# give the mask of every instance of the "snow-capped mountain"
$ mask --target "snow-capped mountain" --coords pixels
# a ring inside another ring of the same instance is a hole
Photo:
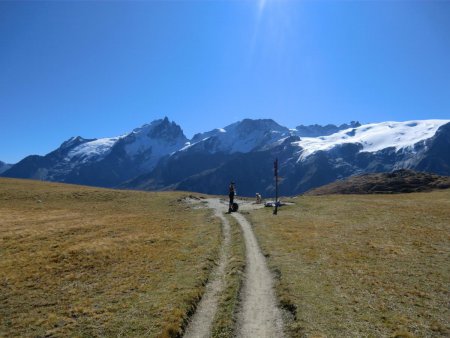
[[[450,122],[447,120],[419,120],[415,121],[374,123],[364,125],[354,128],[350,128],[342,130],[328,136],[314,137],[305,137],[295,143],[301,150],[299,160],[303,160],[310,155],[318,151],[327,151],[344,144],[352,143],[360,146],[360,152],[375,152],[389,148],[395,148],[395,152],[405,148],[410,148],[419,142],[430,138],[434,136],[439,127]]]
[[[138,128],[127,134],[117,137],[87,140],[80,137],[72,138],[62,144],[60,149],[69,149],[64,161],[77,165],[83,163],[98,162],[104,159],[114,150],[120,149],[131,159],[139,159],[140,168],[144,170],[151,170],[160,158],[180,149],[187,141],[180,127],[173,122],[171,124],[167,117],[163,120],[157,120]]]
[[[219,194],[224,192],[227,182],[234,180],[239,183],[239,194],[253,196],[255,192],[272,194],[274,189],[272,173],[273,158],[279,158],[280,172],[282,176],[281,191],[285,194],[296,194],[327,183],[359,173],[370,172],[384,172],[404,168],[435,172],[439,174],[450,175],[450,120],[435,120],[396,122],[387,122],[361,125],[357,122],[350,123],[349,128],[339,130],[333,134],[311,138],[298,136],[298,129],[289,129],[281,126],[270,120],[244,120],[224,128],[194,136],[195,142],[168,157],[157,165],[154,171],[136,178],[123,186],[142,189],[177,189]]]
[[[66,141],[56,150],[44,156],[30,155],[4,172],[2,176],[41,179],[98,186],[132,188],[151,190],[162,189],[176,189],[218,194],[224,193],[228,182],[235,179],[240,194],[253,196],[255,192],[271,195],[274,189],[272,171],[274,158],[279,158],[282,194],[297,194],[318,186],[359,173],[386,172],[403,168],[432,172],[443,175],[450,175],[450,120],[423,120],[400,122],[381,122],[361,125],[358,121],[336,126],[300,126],[292,129],[282,126],[270,119],[258,120],[245,119],[221,128],[197,134],[189,141],[179,126],[165,118],[140,127],[124,135],[110,138],[88,139],[73,137]]]
[[[111,138],[106,138],[87,140],[89,139],[84,139],[79,136],[71,138],[63,143],[60,148],[63,149],[68,149],[70,150],[65,158],[66,161],[70,162],[85,163],[93,161],[98,161],[104,158],[111,150],[113,146],[121,137]]]
[[[31,155],[27,157],[5,172],[3,176],[40,179],[54,181],[104,186],[115,186],[128,179],[152,170],[160,159],[183,147],[187,139],[178,125],[165,118],[140,127],[127,134],[118,137],[94,139],[85,139],[81,137],[73,137],[66,141],[56,150],[44,156]]]
[[[188,140],[180,127],[174,122],[169,122],[168,118],[161,120],[157,120],[134,130],[126,136],[122,137],[119,143],[125,153],[133,160],[139,163],[139,170],[148,171],[152,170],[160,159],[165,156],[169,155],[183,147]]]
[[[204,133],[196,134],[193,138],[181,151],[192,150],[199,151],[199,150],[211,153],[223,152],[228,154],[240,152],[241,153],[247,153],[252,151],[256,151],[266,146],[271,145],[282,138],[290,135],[290,131],[288,128],[281,126],[271,119],[264,119],[258,120],[244,119],[244,120],[234,123],[223,128],[217,129]]]

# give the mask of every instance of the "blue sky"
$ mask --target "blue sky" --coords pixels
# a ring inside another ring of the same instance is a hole
[[[44,154],[54,149],[71,136],[103,137],[120,135],[154,119],[166,116],[180,124],[188,137],[198,132],[224,126],[244,118],[272,118],[283,125],[342,123],[354,120],[365,122],[437,118],[450,119],[450,2],[395,1],[345,2],[265,1],[164,1],[116,2],[0,2],[0,160],[13,163],[30,154]]]

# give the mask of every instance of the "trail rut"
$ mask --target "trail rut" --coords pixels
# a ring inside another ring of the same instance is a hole
[[[280,338],[284,337],[282,316],[281,311],[278,307],[273,287],[273,279],[253,232],[251,225],[243,215],[238,213],[231,213],[241,226],[246,248],[246,264],[245,277],[236,332],[237,336],[241,338],[258,337],[258,338],[273,337]],[[216,216],[220,218],[223,224],[223,231],[224,241],[222,246],[218,265],[212,275],[211,281],[207,284],[205,293],[197,308],[196,312],[189,323],[184,335],[185,338],[191,338],[210,337],[213,320],[217,310],[219,297],[224,288],[224,275],[229,254],[231,236],[229,223],[223,213],[229,206],[218,199],[207,199],[208,207],[214,210]],[[252,209],[250,203],[243,202],[243,209]]]
[[[223,214],[223,206],[218,199],[207,199],[208,207],[214,210],[215,216],[219,218],[223,225],[223,243],[220,251],[218,264],[212,273],[212,276],[209,282],[206,286],[205,292],[199,304],[195,313],[192,317],[186,329],[183,337],[188,338],[203,338],[210,337],[213,320],[217,310],[219,297],[224,288],[224,274],[228,259],[230,242],[231,237],[230,230],[230,226],[228,221]]]
[[[272,276],[268,268],[264,257],[259,247],[251,226],[244,216],[238,213],[232,213],[233,217],[238,221],[242,228],[246,246],[246,275],[244,283],[243,296],[241,307],[241,311],[238,317],[238,337],[269,337],[275,337],[279,338],[284,337],[282,315],[277,303],[273,287],[273,281]]]

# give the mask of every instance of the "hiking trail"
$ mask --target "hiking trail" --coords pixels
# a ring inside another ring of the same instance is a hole
[[[238,221],[242,230],[246,248],[246,267],[240,307],[239,308],[236,335],[243,338],[254,337],[275,337],[279,338],[284,337],[282,316],[281,311],[278,307],[273,285],[273,279],[252,229],[251,225],[243,215],[239,213],[230,214]],[[224,273],[229,255],[230,237],[230,225],[223,213],[228,207],[228,203],[217,198],[206,199],[208,207],[214,210],[216,216],[220,218],[223,224],[224,241],[222,247],[218,265],[212,275],[211,282],[207,283],[206,291],[196,311],[189,324],[184,336],[190,338],[210,337],[212,324],[218,305],[218,299],[224,287]],[[248,202],[240,201],[241,205],[240,210],[247,210],[256,208],[261,206],[255,206]]]
[[[238,337],[279,337],[283,337],[283,324],[281,311],[278,307],[273,285],[274,285],[272,276],[267,266],[265,258],[260,249],[252,229],[251,225],[243,215],[239,213],[232,213],[232,215],[239,223],[242,229],[246,246],[246,266],[241,308],[238,318]]]
[[[214,215],[221,220],[223,228],[223,242],[220,251],[218,264],[212,273],[210,281],[207,283],[205,292],[197,307],[196,311],[190,320],[183,336],[185,338],[205,338],[210,337],[213,320],[217,310],[219,297],[224,288],[224,276],[229,254],[229,250],[231,237],[230,230],[230,226],[228,221],[223,214],[223,207],[218,199],[207,199],[206,201],[209,208],[214,209]]]

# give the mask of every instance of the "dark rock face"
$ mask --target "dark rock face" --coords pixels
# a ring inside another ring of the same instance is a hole
[[[325,136],[333,134],[339,131],[351,128],[356,128],[362,125],[357,121],[351,121],[350,124],[342,124],[338,126],[331,124],[325,126],[317,125],[318,124],[305,126],[304,125],[300,125],[296,127],[297,135],[301,137],[312,137]]]
[[[439,128],[434,137],[426,141],[423,146],[427,150],[423,150],[423,155],[418,163],[413,168],[417,170],[431,172],[443,175],[450,175],[450,123]]]
[[[187,140],[182,131],[181,127],[174,122],[170,122],[166,116],[163,120],[154,127],[149,130],[147,136],[152,139],[157,139],[169,142],[182,138],[185,142]]]
[[[175,189],[185,180],[193,176],[200,177],[219,168],[229,161],[234,156],[219,152],[214,154],[199,152],[189,152],[180,154],[162,159],[161,161],[152,172],[144,174],[124,183],[121,187],[148,190]],[[185,189],[190,191],[206,192],[196,187],[195,189]],[[205,185],[203,183],[199,185]]]

